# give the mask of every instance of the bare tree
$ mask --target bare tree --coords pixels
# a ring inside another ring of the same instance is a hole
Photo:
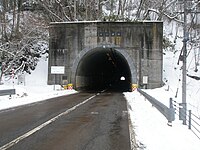
[[[65,21],[69,21],[88,20],[98,20],[101,18],[102,10],[102,4],[103,0],[68,0],[70,1],[62,0],[50,0],[52,1],[46,0],[38,0],[39,4],[43,9],[44,16],[45,15],[49,20],[51,22],[59,21],[60,22]]]
[[[41,45],[47,45],[48,37],[47,23],[44,17],[38,13],[27,11],[23,12],[21,11],[22,1],[20,0],[12,0],[8,1],[4,0],[0,4],[0,15],[1,19],[0,26],[1,31],[0,38],[0,69],[1,67],[0,76],[0,82],[1,80],[2,74],[9,75],[14,72],[16,74],[21,71],[25,71],[30,73],[30,70],[33,70],[40,55],[44,51],[48,50],[43,48]]]

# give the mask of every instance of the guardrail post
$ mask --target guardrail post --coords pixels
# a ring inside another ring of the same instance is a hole
[[[186,121],[186,103],[180,103],[179,106],[179,120],[182,120],[184,125],[185,125]]]
[[[174,99],[170,98],[170,108],[173,108],[173,100]]]
[[[171,126],[172,126],[172,121],[176,120],[175,119],[175,110],[173,106],[173,100],[174,99],[170,98],[169,111],[168,116],[169,114],[168,119],[168,125]]]
[[[188,124],[188,128],[191,129],[191,113],[192,115],[191,110],[189,110],[189,119]]]
[[[182,103],[179,103],[179,120],[183,120],[183,107]]]

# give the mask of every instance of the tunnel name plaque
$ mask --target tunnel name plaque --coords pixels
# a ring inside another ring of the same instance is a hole
[[[51,66],[51,74],[64,74],[65,72],[65,67],[63,66]]]

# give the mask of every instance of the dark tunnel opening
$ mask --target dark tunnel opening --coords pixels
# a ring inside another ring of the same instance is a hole
[[[83,56],[79,63],[76,73],[76,89],[79,90],[94,91],[108,89],[108,90],[123,91],[129,91],[131,88],[131,72],[129,66],[125,57],[117,51],[111,48],[97,48],[90,51]]]

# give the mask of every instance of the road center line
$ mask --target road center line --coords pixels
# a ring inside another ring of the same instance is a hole
[[[45,127],[51,123],[55,121],[59,118],[65,115],[66,115],[77,108],[86,103],[90,100],[97,96],[98,95],[94,95],[84,101],[80,103],[65,111],[56,116],[40,125],[26,133],[19,137],[15,139],[1,147],[0,146],[0,150],[5,150],[11,147],[19,142],[33,134],[38,131]]]

